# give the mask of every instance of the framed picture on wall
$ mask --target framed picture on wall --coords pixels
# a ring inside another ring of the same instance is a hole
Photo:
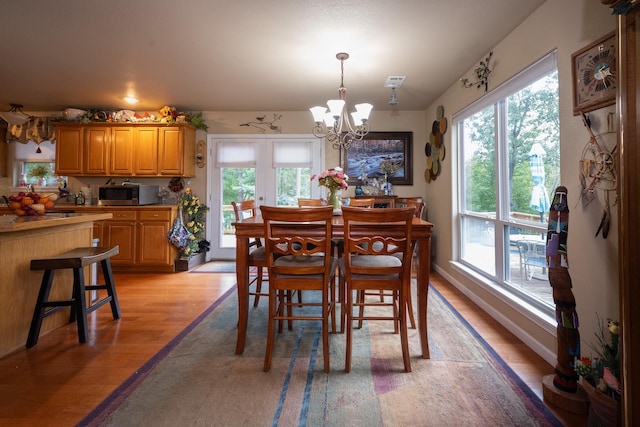
[[[413,143],[413,132],[370,132],[361,140],[354,140],[342,157],[343,161],[342,168],[349,177],[349,185],[358,185],[364,173],[370,178],[383,177],[386,172],[388,182],[394,185],[413,185],[412,151]]]

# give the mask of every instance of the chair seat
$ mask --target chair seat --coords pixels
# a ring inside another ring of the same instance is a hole
[[[249,262],[250,264],[258,262],[261,262],[266,264],[266,248],[263,246],[257,248],[249,253]]]

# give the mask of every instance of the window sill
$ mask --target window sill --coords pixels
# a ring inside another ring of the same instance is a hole
[[[532,326],[534,326],[555,339],[557,338],[557,324],[552,310],[541,310],[518,296],[504,289],[496,283],[479,274],[462,263],[451,261],[450,263],[453,268],[471,282],[490,294],[498,301],[498,305],[483,298],[475,291],[458,280],[450,278],[451,282],[484,311],[500,323],[550,364],[554,365],[556,361],[556,348],[548,347],[525,331],[519,324],[498,309],[500,303],[507,305],[519,311],[523,318],[528,320]]]
[[[42,187],[33,185],[33,189],[35,193],[46,193],[55,192],[57,193],[59,189],[58,189],[57,185],[55,186],[48,186]],[[9,190],[12,194],[16,194],[20,192],[26,192],[26,187],[22,186],[18,186],[20,187],[9,187]]]

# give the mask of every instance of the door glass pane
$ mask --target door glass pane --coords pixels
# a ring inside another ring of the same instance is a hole
[[[222,198],[220,218],[222,218],[221,225],[221,248],[231,248],[235,247],[235,229],[231,224],[235,221],[235,217],[231,203],[233,201],[239,201],[255,199],[256,188],[255,184],[256,168],[221,168],[222,178]]]
[[[276,202],[278,206],[297,206],[297,202],[298,198],[311,198],[311,167],[303,168],[276,168],[277,184]]]

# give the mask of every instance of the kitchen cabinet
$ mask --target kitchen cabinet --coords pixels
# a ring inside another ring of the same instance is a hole
[[[65,176],[82,174],[83,133],[85,128],[79,127],[60,127],[56,126],[56,148],[55,171],[57,175]]]
[[[56,174],[71,176],[178,176],[191,177],[195,176],[195,149],[196,129],[187,123],[176,123],[172,125],[148,123],[143,124],[125,123],[58,123],[56,127]]]
[[[93,238],[100,238],[100,246],[120,245],[120,253],[110,259],[114,271],[139,272],[161,272],[170,273],[175,271],[175,260],[178,256],[178,250],[169,243],[166,237],[173,222],[177,215],[177,207],[171,206],[146,206],[142,207],[77,207],[72,210],[80,212],[95,211],[112,213],[112,219],[94,222],[93,231]]]
[[[141,128],[134,128],[134,166],[133,175],[142,175],[153,176],[158,175],[158,127],[143,127]]]
[[[119,245],[119,254],[111,258],[111,263],[115,271],[118,266],[126,266],[135,264],[136,238],[136,229],[137,213],[134,209],[130,211],[111,211],[113,219],[105,220],[103,224],[103,237],[104,243],[100,244],[106,246]]]
[[[133,174],[134,143],[134,134],[132,128],[126,127],[119,127],[111,129],[109,175],[129,176]]]
[[[138,229],[138,237],[137,264],[144,265],[173,265],[174,259],[170,257],[171,253],[171,246],[168,242],[166,237],[169,231],[171,223],[171,215],[170,211],[145,210],[139,212]]]
[[[83,149],[82,172],[87,175],[104,175],[108,173],[109,142],[111,137],[111,130],[107,127],[91,127],[84,130],[82,147]]]
[[[168,126],[170,127],[159,128],[158,149],[159,149],[158,156],[159,161],[160,175],[177,176],[184,176],[191,177],[195,176],[195,129],[191,127],[182,127]]]

